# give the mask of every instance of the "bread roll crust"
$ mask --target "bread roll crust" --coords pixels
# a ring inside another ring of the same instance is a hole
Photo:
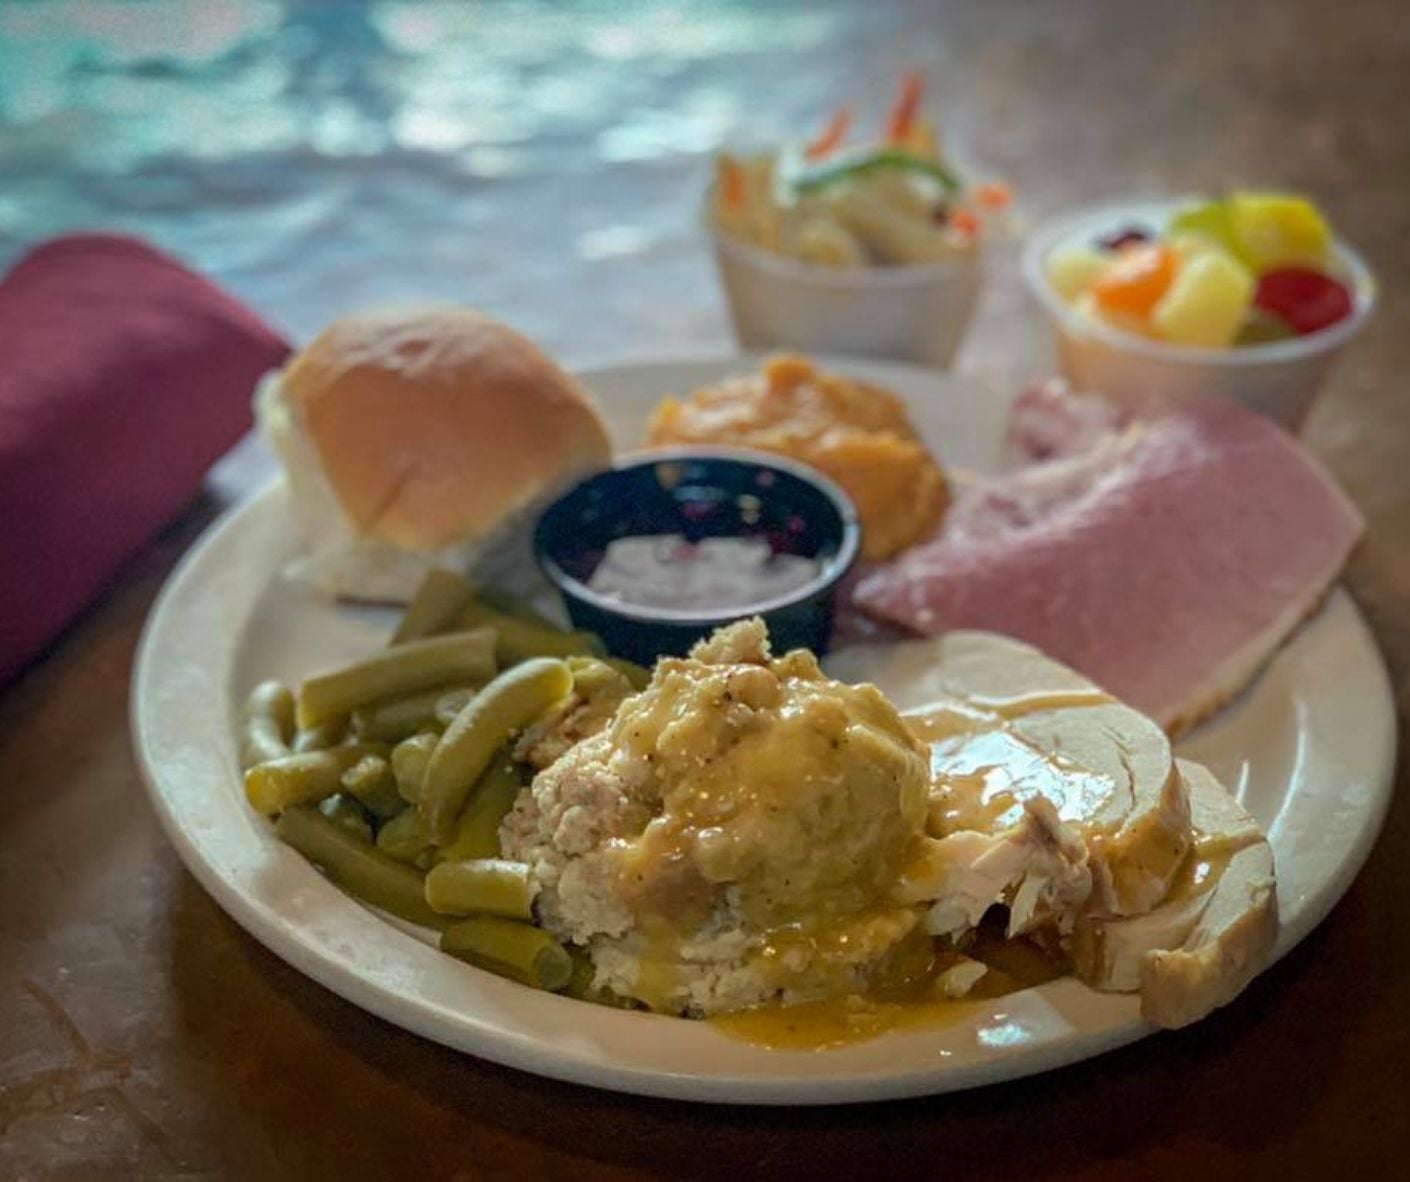
[[[504,519],[571,476],[606,462],[611,454],[606,430],[588,394],[528,339],[504,325],[467,308],[379,309],[343,317],[324,330],[289,364],[283,376],[283,396],[312,441],[340,505],[359,534],[422,552],[491,534]]]

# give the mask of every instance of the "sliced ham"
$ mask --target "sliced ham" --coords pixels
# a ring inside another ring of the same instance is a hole
[[[1111,693],[1155,718],[1172,733],[1193,724],[1231,699],[1320,601],[1337,576],[1363,527],[1355,507],[1315,460],[1274,423],[1229,403],[1201,402],[1159,418],[1103,426],[1088,400],[1065,395],[1076,425],[1068,432],[1057,426],[1064,402],[1053,394],[1020,402],[1009,440],[1020,449],[1054,457],[962,487],[941,534],[862,578],[853,594],[854,607],[874,619],[929,636],[955,629],[989,629],[1021,639],[1079,670]]]
[[[1019,393],[1013,404],[1005,440],[1005,453],[1010,465],[1017,466],[1074,455],[1090,449],[1100,440],[1127,425],[1134,416],[1133,409],[1105,398],[1074,395],[1064,378],[1052,378],[1032,383]]]

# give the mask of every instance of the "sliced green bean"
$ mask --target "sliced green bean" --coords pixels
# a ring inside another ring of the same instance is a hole
[[[562,661],[542,658],[520,664],[497,677],[463,709],[441,738],[427,767],[420,809],[426,844],[445,845],[453,838],[456,821],[474,785],[501,746],[511,737],[572,690],[572,673]]]
[[[403,616],[391,640],[393,646],[435,635],[444,631],[453,624],[460,611],[473,594],[473,589],[469,582],[460,575],[445,569],[433,568],[426,574]]]
[[[651,680],[652,674],[651,670],[625,659],[609,656],[605,656],[598,659],[623,675],[635,691],[640,691],[645,689]]]
[[[487,858],[462,861],[442,861],[428,872],[425,886],[427,903],[438,913],[452,915],[490,914],[512,919],[532,920],[532,905],[537,892],[527,864],[499,858]]]
[[[492,586],[484,586],[475,590],[474,597],[484,606],[542,629],[554,631],[563,631],[562,626],[539,611],[525,598]]]
[[[596,655],[605,651],[600,641],[594,634],[581,631],[566,632],[559,629],[540,626],[492,608],[472,598],[457,617],[458,628],[490,627],[496,633],[495,654],[499,663],[505,667],[537,657],[563,657],[577,654]]]
[[[454,838],[437,852],[438,860],[463,860],[500,857],[501,852],[499,832],[502,821],[513,805],[523,787],[520,771],[506,752],[500,752],[477,782],[457,821]]]
[[[353,797],[343,794],[339,794],[326,798],[318,807],[321,814],[350,833],[369,843],[372,839],[372,829],[366,813],[362,807]]]
[[[352,712],[351,722],[360,738],[396,743],[420,731],[440,728],[436,714],[436,705],[445,693],[443,688],[438,687],[409,695],[387,699],[359,707]]]
[[[469,702],[482,687],[462,687],[442,692],[434,706],[433,714],[436,725],[442,730],[449,726]]]
[[[619,674],[597,656],[569,656],[565,661],[573,675],[573,687],[576,694],[584,697],[597,692],[614,682],[620,682]]]
[[[388,758],[381,754],[368,754],[353,765],[342,775],[341,782],[344,790],[355,797],[380,820],[387,820],[404,810],[405,804],[400,795]]]
[[[299,732],[293,744],[294,753],[303,753],[324,750],[340,745],[346,736],[348,727],[348,718],[340,715],[316,726]]]
[[[563,991],[569,996],[579,1000],[592,1000],[594,992],[592,985],[595,974],[595,970],[590,957],[585,951],[576,948],[569,950],[572,965],[569,979]]]
[[[476,966],[531,986],[558,992],[568,984],[572,973],[572,960],[566,949],[550,934],[526,923],[490,916],[466,919],[447,927],[442,934],[440,944],[442,950]]]
[[[368,754],[383,755],[387,749],[381,745],[356,744],[327,750],[293,754],[252,768],[245,773],[244,784],[249,803],[261,814],[274,815],[294,805],[316,803],[341,791],[343,774]]]
[[[570,947],[569,952],[572,962],[571,976],[563,991],[567,996],[611,1008],[636,1010],[644,1008],[640,1002],[609,990],[594,987],[595,968],[589,955],[582,949]]]
[[[415,804],[421,799],[424,783],[425,772],[440,736],[428,732],[405,739],[391,751],[391,765],[398,792],[402,799],[408,803]]]
[[[382,825],[377,834],[376,841],[377,847],[396,861],[414,865],[421,863],[423,852],[427,849],[420,838],[418,820],[415,808],[407,808]]]
[[[394,860],[371,844],[351,834],[312,807],[299,806],[285,810],[276,825],[276,832],[280,838],[321,868],[335,883],[361,900],[417,924],[439,928],[445,921],[425,903],[423,874]]]
[[[358,663],[305,680],[298,694],[297,715],[300,727],[307,728],[385,698],[405,695],[439,686],[488,680],[494,673],[494,633],[488,629],[476,629],[451,635],[413,641],[378,653]]]
[[[260,683],[252,690],[241,711],[240,728],[240,761],[242,770],[289,755],[295,732],[293,693],[283,682],[272,680]]]

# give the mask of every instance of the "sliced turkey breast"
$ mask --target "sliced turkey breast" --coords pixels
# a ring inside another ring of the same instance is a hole
[[[1164,899],[1190,845],[1189,805],[1165,733],[1148,718],[1111,698],[1085,678],[1020,641],[987,633],[953,632],[939,637],[887,646],[843,649],[828,659],[829,672],[845,681],[874,680],[906,691],[893,697],[918,737],[930,744],[933,779],[930,833],[937,840],[913,870],[908,888],[911,897],[939,899],[929,925],[938,933],[972,925],[994,901],[1011,906],[1010,930],[1025,931],[1053,915],[1069,917],[1088,904],[1109,915],[1138,914]]]
[[[1080,977],[1098,989],[1141,993],[1143,1015],[1154,1024],[1172,1028],[1197,1020],[1241,991],[1267,961],[1278,929],[1271,846],[1255,821],[1203,765],[1173,759],[1167,736],[1150,719],[1112,699],[1083,677],[1022,642],[991,634],[955,631],[940,637],[888,646],[846,648],[829,657],[829,673],[848,681],[874,680],[903,691],[892,695],[915,735],[930,746],[933,780],[926,843],[900,883],[898,902],[930,904],[925,926],[936,935],[963,935],[996,903],[1009,908],[1009,936],[1045,930],[1060,936]]]
[[[1143,1016],[1155,1024],[1171,1028],[1191,1024],[1236,997],[1269,961],[1279,928],[1272,849],[1250,817],[1206,768],[1181,760],[1180,768],[1190,791],[1199,833],[1191,860],[1190,882],[1207,871],[1210,880],[1203,893],[1206,901],[1186,939],[1178,946],[1166,941],[1156,942],[1140,959],[1140,986]]]
[[[1174,1028],[1192,1023],[1236,996],[1266,964],[1279,930],[1272,849],[1256,823],[1203,765],[1179,760],[1179,769],[1189,791],[1195,835],[1194,845],[1166,900],[1146,914],[1128,917],[1084,916],[1077,921],[1071,946],[1075,968],[1083,979],[1099,989],[1142,992],[1142,1014],[1155,1024]]]

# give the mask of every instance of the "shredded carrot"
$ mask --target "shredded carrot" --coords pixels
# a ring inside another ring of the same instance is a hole
[[[847,105],[836,112],[821,134],[805,148],[805,159],[810,161],[820,159],[830,154],[838,148],[846,137],[852,123],[852,109]]]
[[[1008,207],[1012,200],[1012,191],[1009,186],[1000,182],[993,182],[978,185],[973,192],[978,203],[990,209],[1001,210]]]
[[[958,232],[970,236],[977,235],[980,229],[979,219],[970,211],[963,209],[956,209],[950,213],[947,219],[947,224]]]
[[[912,69],[905,72],[902,77],[898,96],[889,116],[887,128],[887,139],[893,143],[901,143],[907,139],[918,115],[924,87],[924,79],[920,71]]]
[[[736,212],[742,210],[748,202],[748,179],[743,165],[732,156],[722,155],[718,161],[718,180],[720,197],[724,206],[728,209]]]

